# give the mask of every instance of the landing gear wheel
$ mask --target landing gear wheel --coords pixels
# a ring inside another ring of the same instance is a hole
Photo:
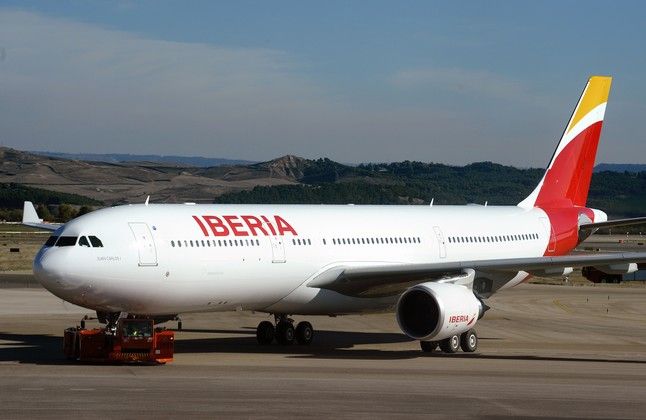
[[[275,330],[274,326],[271,322],[267,321],[263,321],[259,323],[257,328],[256,335],[258,343],[262,345],[267,345],[271,344],[274,338],[275,334]]]
[[[461,349],[465,352],[474,352],[477,350],[478,342],[478,338],[475,330],[470,330],[460,335],[460,345]]]
[[[441,350],[446,353],[454,353],[458,351],[460,347],[460,338],[458,335],[454,335],[441,341],[440,341],[439,345]]]
[[[312,342],[314,335],[314,331],[312,326],[309,322],[303,321],[298,324],[296,328],[295,333],[296,341],[301,345],[308,345]]]
[[[438,344],[436,341],[420,341],[420,345],[423,352],[428,352],[428,353],[432,352],[437,348]]]
[[[292,344],[294,340],[295,332],[293,325],[287,321],[280,321],[276,327],[276,339],[279,344],[283,345],[287,345]]]

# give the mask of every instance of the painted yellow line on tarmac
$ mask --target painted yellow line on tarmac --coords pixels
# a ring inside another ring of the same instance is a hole
[[[573,312],[568,306],[560,302],[559,300],[555,299],[552,303],[566,312],[572,314]]]

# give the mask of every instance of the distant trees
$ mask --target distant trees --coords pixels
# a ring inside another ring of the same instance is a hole
[[[103,204],[96,200],[90,198],[75,194],[64,193],[25,186],[20,184],[10,183],[0,183],[0,208],[22,208],[24,201],[31,201],[35,203],[42,203],[48,205],[66,203],[74,205],[90,205],[97,206]]]
[[[462,167],[410,161],[391,163],[368,163],[352,167],[324,159],[308,162],[300,185],[288,185],[265,187],[256,187],[251,190],[228,193],[215,198],[216,203],[249,203],[358,204],[427,204],[433,199],[436,204],[464,204],[471,203],[497,205],[513,205],[518,203],[534,189],[543,174],[543,169],[520,169],[488,162],[479,162]],[[612,217],[630,217],[643,215],[646,207],[646,172],[601,172],[593,174],[588,203],[590,207],[603,209]]]
[[[99,206],[103,204],[96,200],[76,194],[63,193],[25,186],[20,184],[10,183],[0,183],[0,221],[10,221],[14,222],[22,220],[22,210],[24,201],[30,201],[36,204],[39,217],[45,220],[50,221],[66,222],[80,215],[92,211],[92,206]],[[77,210],[76,206],[82,206]]]

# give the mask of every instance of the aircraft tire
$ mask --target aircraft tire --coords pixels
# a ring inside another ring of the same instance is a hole
[[[295,337],[298,344],[303,345],[308,345],[312,342],[314,335],[314,331],[312,326],[310,322],[303,321],[298,324],[295,331]]]
[[[440,349],[445,353],[450,354],[455,353],[459,350],[460,346],[460,338],[457,334],[447,338],[439,342]]]
[[[291,322],[285,321],[280,321],[276,327],[276,339],[279,344],[284,345],[289,345],[293,343],[295,335],[295,331],[293,326]]]
[[[478,338],[475,330],[472,329],[460,335],[460,346],[463,351],[468,353],[475,352],[478,346]]]
[[[437,348],[438,344],[436,341],[420,341],[420,346],[423,352],[431,353],[432,352]]]
[[[256,331],[256,335],[258,343],[262,345],[267,345],[271,344],[274,338],[275,334],[275,330],[274,326],[271,322],[267,321],[263,321],[259,323]]]

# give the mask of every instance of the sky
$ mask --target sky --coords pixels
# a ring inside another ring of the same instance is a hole
[[[263,161],[287,154],[313,158],[327,157],[345,163],[413,160],[463,165],[475,161],[490,161],[522,167],[545,167],[590,74],[614,76],[597,162],[646,163],[646,137],[639,124],[646,114],[646,2],[568,1],[462,1],[458,2],[402,1],[139,1],[135,0],[19,1],[0,0],[0,145],[19,149],[79,153],[120,153],[201,156]]]

